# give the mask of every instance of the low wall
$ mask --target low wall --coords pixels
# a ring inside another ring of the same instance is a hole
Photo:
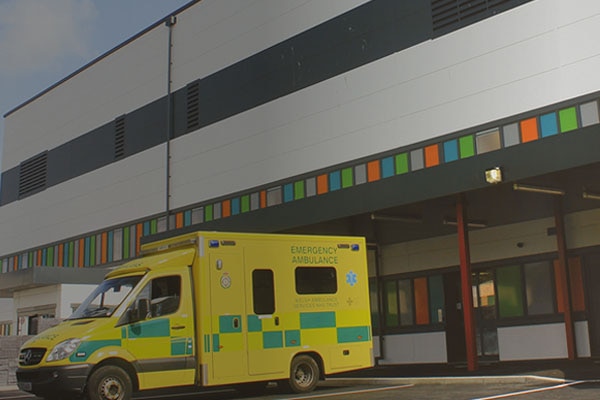
[[[10,385],[16,385],[16,377],[15,372],[18,366],[18,355],[20,347],[32,336],[0,336],[0,387]],[[51,318],[38,318],[37,323],[37,333],[41,332],[60,323],[61,319]]]
[[[31,336],[4,336],[0,338],[0,387],[10,385],[16,385],[16,377],[15,372],[19,363],[17,361],[19,350],[23,343],[28,340]]]

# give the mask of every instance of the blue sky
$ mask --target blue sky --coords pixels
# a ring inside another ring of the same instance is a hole
[[[189,0],[0,0],[0,117],[6,113],[111,49],[165,16],[189,2]],[[0,124],[0,139],[4,137],[4,118]]]

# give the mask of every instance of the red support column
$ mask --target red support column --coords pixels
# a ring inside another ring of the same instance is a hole
[[[566,335],[568,360],[574,360],[576,357],[575,342],[574,327],[572,313],[570,288],[567,267],[568,260],[567,255],[566,237],[565,232],[563,211],[561,198],[555,199],[555,221],[558,256],[558,267],[560,279],[559,285],[560,285],[563,295],[564,318]]]
[[[478,368],[478,360],[476,342],[474,313],[473,308],[471,266],[468,227],[466,208],[466,203],[464,194],[460,194],[456,205],[457,223],[460,263],[461,285],[466,346],[467,366],[469,371],[476,371]]]

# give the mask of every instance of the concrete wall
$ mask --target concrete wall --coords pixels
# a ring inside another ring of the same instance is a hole
[[[388,335],[383,337],[383,348],[384,358],[380,360],[380,364],[402,364],[406,363],[410,364],[423,363],[447,363],[446,336],[445,332],[429,332],[427,333],[417,333],[398,335]]]
[[[526,360],[529,359],[550,359],[567,358],[566,337],[565,328],[563,323],[557,324],[548,324],[527,326],[509,327],[498,328],[498,335],[499,357],[500,361]]]
[[[16,377],[15,372],[17,368],[18,364],[17,360],[20,347],[31,337],[24,336],[10,336],[8,337],[0,337],[0,387],[10,385],[16,385]]]

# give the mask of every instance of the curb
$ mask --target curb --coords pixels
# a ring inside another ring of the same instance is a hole
[[[398,385],[437,384],[441,385],[456,384],[522,384],[540,382],[562,383],[571,382],[569,380],[558,378],[552,378],[533,375],[510,375],[506,376],[486,376],[464,377],[417,377],[381,378],[376,377],[362,378],[328,378],[327,380],[320,382],[320,385],[328,386],[352,384],[375,385]]]
[[[1,386],[0,384],[0,392],[11,391],[17,391],[21,390],[16,386],[18,385],[13,385]]]

